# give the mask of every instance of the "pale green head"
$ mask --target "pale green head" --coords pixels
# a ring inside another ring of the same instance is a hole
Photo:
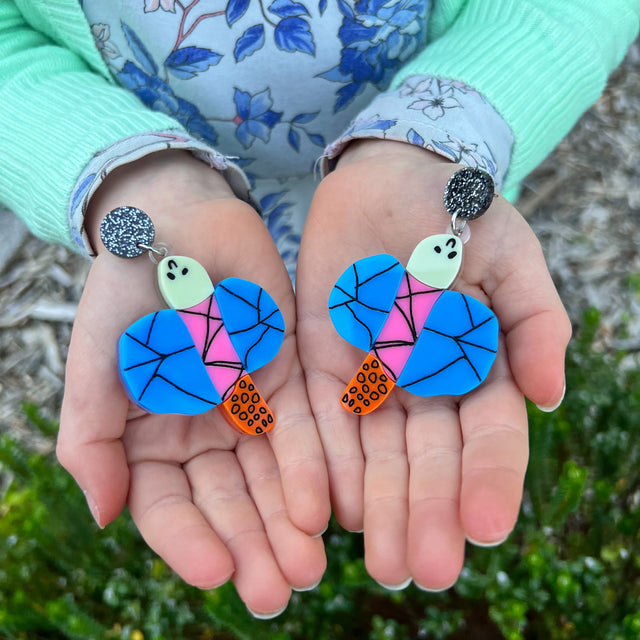
[[[202,265],[192,258],[181,256],[166,256],[158,265],[157,273],[160,292],[166,303],[170,307],[178,310],[193,307],[212,295],[214,288],[213,284],[207,272]]]
[[[406,268],[407,272],[421,282],[437,289],[447,289],[455,279],[461,266],[463,244],[460,238],[449,234],[440,234],[427,237],[416,246],[410,258]]]

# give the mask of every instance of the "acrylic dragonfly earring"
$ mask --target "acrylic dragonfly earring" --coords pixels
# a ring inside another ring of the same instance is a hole
[[[122,258],[134,258],[147,252],[157,266],[158,289],[168,308],[145,316],[132,324],[122,335],[118,345],[118,363],[120,378],[131,400],[149,413],[198,415],[218,406],[230,424],[243,433],[254,435],[265,433],[275,425],[274,417],[249,374],[268,363],[278,352],[284,337],[284,320],[276,304],[267,292],[256,284],[236,278],[223,279],[215,288],[205,268],[191,257],[168,255],[168,248],[160,244],[154,245],[154,226],[148,215],[135,207],[120,207],[108,213],[101,223],[100,237],[107,250]]]
[[[446,185],[443,201],[452,220],[447,233],[427,237],[416,246],[405,269],[395,257],[385,254],[367,257],[352,264],[338,279],[329,297],[329,313],[337,332],[350,343],[367,352],[367,356],[341,396],[341,406],[355,414],[368,414],[380,406],[396,384],[417,396],[461,395],[474,389],[486,378],[495,359],[498,343],[498,322],[493,312],[478,300],[462,293],[449,290],[461,267],[464,241],[469,237],[468,221],[478,218],[488,209],[494,197],[494,184],[490,175],[477,169],[463,168],[455,173]]]

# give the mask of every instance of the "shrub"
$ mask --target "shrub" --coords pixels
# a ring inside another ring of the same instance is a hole
[[[5,639],[52,640],[64,639],[193,640],[221,639],[324,640],[359,638],[382,640],[418,638],[464,640],[484,639],[623,640],[640,638],[640,388],[638,371],[622,366],[621,354],[607,355],[594,351],[592,345],[597,329],[597,313],[590,312],[572,345],[567,360],[567,397],[559,410],[547,415],[530,406],[531,458],[519,524],[507,542],[495,549],[469,548],[466,564],[457,585],[447,593],[429,595],[414,588],[391,594],[369,579],[364,568],[361,536],[343,532],[334,522],[325,535],[329,565],[323,582],[312,592],[294,595],[287,611],[275,621],[253,621],[230,584],[206,593],[185,585],[146,547],[126,513],[102,532],[92,523],[82,495],[71,478],[57,464],[52,456],[25,450],[6,435],[0,440],[1,489],[5,495],[0,510],[0,632]],[[34,426],[51,439],[57,430],[31,407],[27,410]]]

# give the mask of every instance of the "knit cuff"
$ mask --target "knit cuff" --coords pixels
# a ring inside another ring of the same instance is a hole
[[[595,3],[591,0],[550,3],[521,0],[508,2],[468,2],[449,29],[403,68],[393,81],[393,86],[399,87],[410,76],[427,73],[461,82],[473,87],[487,99],[508,124],[515,137],[510,169],[505,181],[505,188],[512,188],[539,163],[568,132],[578,118],[599,96],[605,85],[608,73],[619,63],[638,28],[638,17],[627,2],[618,2],[615,10],[606,3]],[[601,44],[605,33],[609,46]]]

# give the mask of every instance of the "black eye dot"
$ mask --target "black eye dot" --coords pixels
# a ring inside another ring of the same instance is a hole
[[[434,247],[434,251],[437,253],[441,253],[442,250],[440,246],[439,247],[438,245]]]
[[[182,275],[186,275],[188,272],[188,268],[185,267],[182,271]]]
[[[449,253],[447,257],[450,259],[453,259],[457,254],[457,252],[455,251],[453,251]]]
[[[167,277],[171,280],[175,280],[176,277],[175,274],[171,273],[167,273]]]
[[[454,248],[456,244],[456,242],[455,238],[449,238],[446,243],[446,246],[451,246],[449,247]]]

